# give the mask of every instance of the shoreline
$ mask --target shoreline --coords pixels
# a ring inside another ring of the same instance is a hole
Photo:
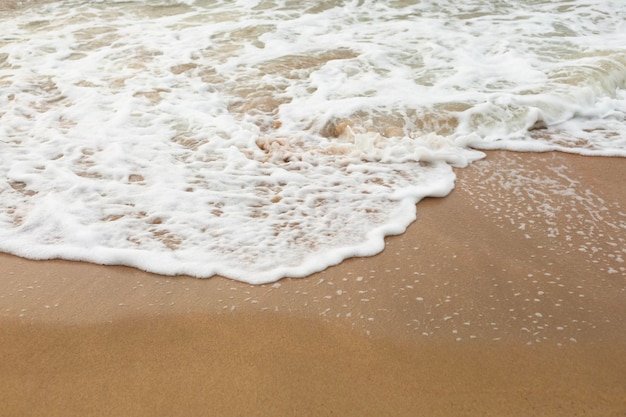
[[[626,362],[622,353],[626,345],[626,195],[622,192],[625,158],[596,158],[556,153],[532,154],[488,150],[487,158],[457,171],[456,187],[448,197],[426,199],[417,204],[417,219],[403,235],[387,237],[385,251],[370,258],[354,258],[308,277],[255,286],[218,277],[207,279],[157,276],[130,268],[63,261],[31,261],[0,253],[0,274],[4,290],[0,298],[0,326],[4,334],[0,352],[5,359],[0,397],[14,415],[112,415],[152,415],[165,410],[171,415],[204,415],[212,409],[219,415],[366,415],[502,415],[521,416],[622,415],[626,410]]]

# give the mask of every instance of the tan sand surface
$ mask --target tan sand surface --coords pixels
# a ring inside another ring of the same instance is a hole
[[[536,154],[489,152],[486,159],[458,171],[457,187],[448,198],[420,201],[417,220],[403,236],[388,237],[385,252],[370,258],[353,259],[304,279],[285,279],[273,284],[254,286],[217,277],[208,280],[158,276],[123,267],[108,267],[63,261],[36,262],[1,254],[0,264],[0,416],[532,416],[626,416],[626,194],[623,187],[626,159],[582,157],[556,153]]]

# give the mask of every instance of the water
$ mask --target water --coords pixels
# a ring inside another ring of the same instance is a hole
[[[626,2],[609,0],[335,1],[84,0],[86,1],[0,1],[0,176],[0,250],[35,259],[59,258],[132,266],[160,274],[220,275],[253,283],[307,275],[350,257],[376,254],[383,249],[385,235],[402,233],[416,217],[415,203],[426,196],[445,196],[454,188],[453,166],[464,166],[484,156],[478,149],[553,150],[599,156],[626,156]]]

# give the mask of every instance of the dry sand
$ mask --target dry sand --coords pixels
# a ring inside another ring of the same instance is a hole
[[[274,284],[253,286],[221,278],[204,280],[156,276],[125,267],[107,267],[61,261],[38,262],[0,255],[0,416],[589,416],[626,416],[626,195],[623,183],[626,159],[588,158],[555,153],[523,154],[490,151],[488,158],[458,172],[457,188],[445,199],[427,199],[418,205],[418,219],[404,235],[387,238],[386,251],[375,257],[351,260],[304,279],[286,279]]]

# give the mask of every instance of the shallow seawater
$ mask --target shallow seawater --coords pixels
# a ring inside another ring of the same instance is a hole
[[[454,186],[453,166],[464,166],[484,156],[478,149],[553,150],[599,156],[626,156],[626,4],[618,1],[464,1],[207,1],[0,1],[0,171],[0,250],[35,259],[60,258],[133,266],[156,273],[207,277],[218,274],[256,284],[288,276],[305,276],[349,257],[372,255],[383,249],[385,235],[402,233],[415,218],[415,203],[426,196],[445,196]]]

